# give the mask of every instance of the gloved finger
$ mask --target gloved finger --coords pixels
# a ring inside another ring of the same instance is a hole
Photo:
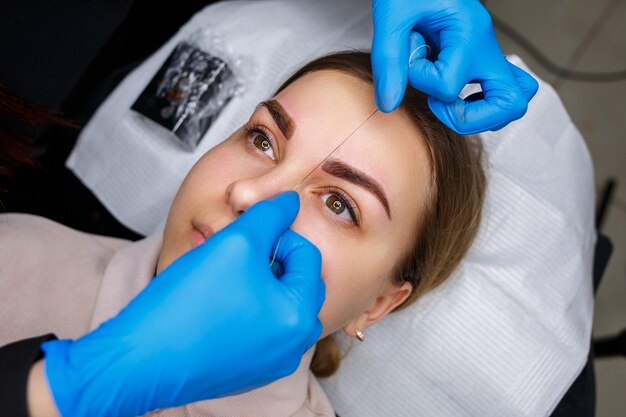
[[[462,43],[449,43],[444,45],[438,55],[437,60],[433,62],[426,58],[416,59],[412,59],[409,65],[408,72],[408,82],[412,87],[440,100],[446,102],[452,102],[457,99],[464,86],[471,80],[468,74],[467,64],[470,60],[466,50],[461,47]],[[420,45],[412,44],[412,51]],[[414,42],[419,42],[418,38],[414,36]]]
[[[525,71],[513,64],[507,61],[508,66],[516,81],[520,89],[526,98],[527,102],[530,102],[537,92],[539,87],[537,80]]]
[[[387,17],[374,13],[374,33],[371,51],[371,59],[374,82],[375,98],[378,109],[383,112],[390,112],[394,110],[400,105],[406,89],[409,53],[409,42],[410,26],[404,27],[398,27]]]
[[[481,90],[481,92],[474,93],[466,97],[465,98],[465,102],[470,103],[468,102],[473,102],[481,100],[485,99],[484,98],[484,94]],[[491,129],[491,130],[495,131],[500,129],[504,127],[509,123],[507,122],[502,124]]]
[[[297,299],[314,309],[316,314],[319,312],[325,299],[325,285],[321,277],[321,253],[314,245],[302,236],[291,230],[287,230],[281,237],[280,243],[275,258],[283,264],[284,272],[280,280]]]
[[[321,321],[318,319],[316,319],[311,333],[311,337],[308,340],[305,346],[304,352],[303,353],[309,350],[318,340],[321,335],[323,328]]]
[[[300,206],[298,193],[293,191],[288,191],[268,200],[264,200],[255,204],[247,210],[236,220],[224,230],[239,231],[245,235],[250,237],[255,245],[258,252],[268,256],[278,237],[284,233],[290,226],[296,218]]]
[[[468,101],[458,98],[450,103],[446,103],[433,97],[429,97],[428,101],[431,111],[447,126],[458,133],[464,135],[473,134],[489,130],[496,130],[506,126],[509,122],[521,118],[526,112],[528,103],[524,94],[512,76],[508,78],[481,81],[484,98],[482,100]]]
[[[530,102],[538,90],[538,82],[529,74],[525,71],[511,63],[507,61],[508,66],[512,73],[521,91],[524,95],[527,101]],[[484,94],[481,92],[465,98],[466,101],[475,101],[484,98]],[[495,131],[499,130],[506,126],[511,121],[507,121],[503,123],[490,129],[490,130]]]
[[[425,39],[420,33],[415,31],[411,31],[409,37],[409,49],[410,53],[409,58],[409,68],[420,59],[426,59],[430,53],[430,46],[427,45]]]

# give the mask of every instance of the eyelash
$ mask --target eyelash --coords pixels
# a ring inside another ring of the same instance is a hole
[[[326,186],[321,189],[327,193],[334,194],[342,200],[345,204],[349,214],[352,220],[352,224],[357,227],[361,226],[360,225],[360,219],[358,207],[356,203],[351,197],[341,190],[335,187],[331,186]],[[324,203],[324,207],[328,210],[330,210],[327,208]],[[337,217],[335,214],[333,217]]]

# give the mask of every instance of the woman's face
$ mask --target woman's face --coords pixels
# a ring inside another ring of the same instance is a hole
[[[319,71],[300,78],[266,103],[259,105],[247,124],[202,157],[190,171],[180,188],[171,208],[164,233],[164,242],[158,265],[158,271],[230,223],[254,203],[272,197],[297,185],[301,206],[299,213],[291,228],[311,241],[322,252],[322,276],[326,285],[326,300],[319,316],[324,328],[323,337],[343,327],[352,336],[355,328],[362,330],[379,320],[404,300],[412,291],[409,283],[399,288],[391,283],[391,272],[401,255],[413,245],[419,220],[427,199],[430,181],[430,169],[426,145],[406,114],[398,110],[389,114],[377,112],[347,141],[319,166],[320,162],[375,110],[372,86],[356,78],[337,71]]]

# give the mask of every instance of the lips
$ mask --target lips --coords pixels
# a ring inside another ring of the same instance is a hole
[[[211,237],[214,233],[213,229],[209,226],[205,224],[200,224],[192,223],[192,230],[190,236],[191,243],[193,248],[194,248],[204,243],[207,239]]]

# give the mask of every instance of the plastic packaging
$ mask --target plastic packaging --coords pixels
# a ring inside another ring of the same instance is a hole
[[[195,33],[189,38],[178,44],[134,103],[131,108],[148,120],[163,128],[168,136],[189,151],[194,151],[205,134],[218,117],[222,110],[234,96],[243,92],[246,82],[254,71],[254,67],[247,58],[237,55],[225,46],[218,34],[210,30],[204,30]]]

